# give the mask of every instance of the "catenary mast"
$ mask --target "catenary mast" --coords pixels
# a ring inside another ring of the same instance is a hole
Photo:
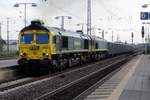
[[[88,4],[87,2],[87,34],[90,35],[91,35],[91,0],[87,0]]]

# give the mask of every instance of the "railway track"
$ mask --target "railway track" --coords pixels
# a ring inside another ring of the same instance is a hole
[[[85,88],[84,86],[82,86],[83,84],[87,87],[86,88],[90,86],[99,79],[103,77],[107,74],[111,72],[111,71],[115,69],[115,67],[110,68],[110,66],[121,66],[116,64],[126,61],[128,58],[125,57],[128,55],[123,55],[121,56],[120,56],[112,58],[102,61],[98,62],[85,66],[84,65],[80,67],[76,68],[69,69],[61,72],[55,73],[51,75],[41,76],[43,77],[32,78],[22,79],[22,81],[15,82],[8,85],[0,85],[0,99],[4,99],[11,100],[13,96],[13,99],[18,100],[22,99],[23,100],[29,100],[33,99],[37,100],[46,99],[52,99],[50,100],[57,99],[63,99],[58,97],[64,97],[64,99],[67,98],[67,100],[71,100],[72,99],[77,95],[80,93],[76,91],[78,91],[85,90]],[[96,76],[101,76],[95,79],[94,77]],[[77,87],[81,87],[84,87],[84,88],[83,88],[77,89]],[[76,90],[75,93],[72,89],[76,89]],[[85,83],[90,83],[86,85]],[[90,79],[90,82],[86,82],[89,81]],[[100,74],[101,73],[102,73],[104,74]]]
[[[56,76],[57,78],[57,75],[62,76],[63,76],[63,73],[72,71],[79,70],[87,66],[88,65],[89,65],[89,64],[86,64],[84,65],[75,67],[69,68],[71,69],[67,69],[65,70],[60,72],[52,73],[51,74],[39,77],[30,77],[23,75],[20,73],[17,74],[19,75],[15,75],[17,76],[9,79],[8,77],[8,79],[6,78],[5,80],[1,80],[0,83],[0,91],[2,91],[17,87],[18,86],[33,82],[38,80],[46,78]],[[126,56],[124,55],[116,57],[109,59],[107,59],[97,62],[90,63],[91,66],[92,65],[99,64],[103,64],[110,61],[111,60],[115,59]],[[12,70],[16,70],[18,66],[14,66],[12,67],[14,68],[10,67]]]
[[[80,78],[72,82],[61,87],[50,92],[40,96],[41,97],[39,97],[34,100],[50,100],[48,99],[53,100],[72,100],[72,99],[76,100],[78,99],[73,99],[80,94],[88,88],[94,84],[98,81],[101,80],[101,83],[104,83],[105,80],[112,76],[112,74],[116,72],[120,67],[122,65],[132,58],[132,56],[130,56],[116,61],[115,61],[112,63],[104,67],[97,70],[96,71],[86,75],[86,76]]]

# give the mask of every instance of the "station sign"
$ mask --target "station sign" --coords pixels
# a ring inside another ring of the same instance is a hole
[[[143,20],[150,20],[150,12],[141,12],[140,15],[140,19]]]

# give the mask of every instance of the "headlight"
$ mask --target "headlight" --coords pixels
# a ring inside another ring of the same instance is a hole
[[[48,52],[47,54],[46,52],[46,56],[49,56]]]
[[[25,56],[28,54],[24,53],[20,53],[20,56],[24,57]]]
[[[23,53],[20,53],[20,56],[23,56]]]
[[[47,53],[43,53],[43,57],[44,56],[48,57],[50,55]]]

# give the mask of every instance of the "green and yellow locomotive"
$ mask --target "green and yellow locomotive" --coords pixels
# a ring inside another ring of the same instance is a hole
[[[19,34],[19,43],[18,47],[19,51],[19,59],[18,61],[19,65],[27,65],[26,67],[31,64],[37,64],[46,65],[48,69],[53,70],[62,70],[63,68],[72,66],[94,60],[98,60],[104,57],[108,52],[107,42],[103,39],[95,36],[91,36],[84,34],[81,32],[72,32],[53,27],[47,27],[42,23],[38,20],[35,20],[30,23],[32,24],[28,26],[24,28],[23,28]]]

